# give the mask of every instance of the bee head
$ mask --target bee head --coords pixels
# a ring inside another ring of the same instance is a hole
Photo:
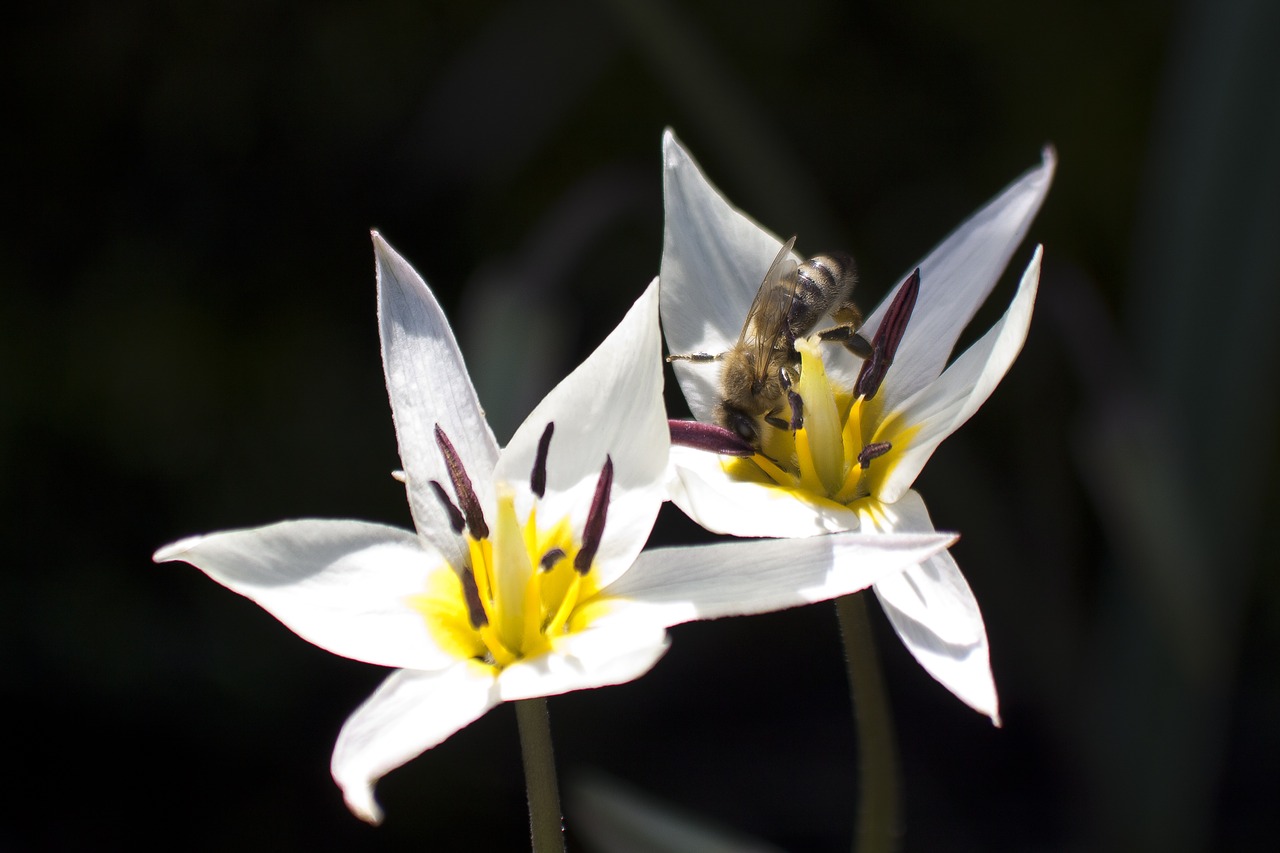
[[[757,449],[760,445],[760,430],[755,418],[741,409],[727,402],[722,402],[717,413],[720,425],[732,431],[739,437]]]

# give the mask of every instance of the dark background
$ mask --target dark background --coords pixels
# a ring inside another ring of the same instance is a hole
[[[452,319],[500,437],[614,325],[659,267],[662,220],[660,135],[670,124],[732,200],[806,249],[847,248],[859,255],[866,307],[965,216],[1056,144],[1061,169],[1043,212],[1012,264],[1021,271],[1036,240],[1047,245],[1041,297],[1026,349],[990,403],[938,452],[918,483],[939,526],[964,532],[954,551],[984,608],[1006,726],[999,731],[932,682],[873,613],[894,709],[905,780],[906,850],[1267,850],[1280,830],[1280,592],[1273,553],[1280,292],[1280,5],[1265,2],[732,2],[728,1],[244,3],[54,3],[19,7],[1,32],[5,227],[0,234],[0,585],[0,679],[6,724],[0,849],[521,849],[527,826],[514,715],[503,706],[381,783],[386,825],[371,830],[347,813],[326,769],[337,728],[385,672],[319,651],[188,565],[150,563],[155,547],[187,534],[313,515],[409,524],[381,373],[369,228],[377,227],[432,284]],[[676,628],[669,656],[639,682],[550,700],[571,836],[591,815],[579,792],[598,772],[704,820],[791,850],[840,851],[848,847],[856,763],[833,611],[826,605],[763,617]],[[706,538],[676,512],[664,510],[655,542]],[[964,341],[998,318],[1013,289],[1009,274]]]

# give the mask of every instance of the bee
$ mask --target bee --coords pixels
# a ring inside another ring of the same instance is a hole
[[[837,324],[818,333],[822,340],[842,343],[853,353],[865,359],[872,352],[871,344],[857,333],[863,318],[850,296],[857,281],[854,259],[846,253],[825,253],[798,264],[790,255],[795,242],[794,236],[784,244],[767,271],[748,312],[739,337],[730,350],[717,354],[670,355],[667,360],[723,361],[720,383],[721,397],[714,414],[717,422],[760,451],[763,441],[762,424],[793,431],[803,426],[800,396],[791,388],[798,380],[800,360],[794,341],[810,334],[828,314]],[[790,418],[783,416],[789,406]]]

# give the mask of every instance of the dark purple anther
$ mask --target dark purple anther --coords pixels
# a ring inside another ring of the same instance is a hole
[[[858,456],[858,461],[861,468],[867,469],[871,461],[882,456],[890,450],[892,446],[890,442],[874,442],[864,446]]]
[[[554,430],[554,422],[549,422],[539,440],[530,481],[531,489],[538,498],[542,498],[545,494],[547,470],[547,461],[549,446]]]
[[[469,620],[473,628],[478,629],[488,624],[487,613],[482,603],[476,582],[472,572],[461,572],[459,576],[463,587],[464,597],[468,610]]]
[[[444,508],[449,517],[451,527],[455,533],[461,533],[465,526],[465,521],[460,510],[455,506],[444,489],[438,481],[431,480],[430,484],[437,498]]]
[[[855,385],[856,394],[866,399],[871,399],[879,389],[893,361],[904,334],[918,296],[920,284],[920,272],[917,268],[898,291],[874,337],[872,356],[864,362]]]
[[[435,428],[436,440],[444,458],[470,534],[475,540],[486,539],[489,535],[489,530],[485,521],[481,507],[470,480],[454,447],[442,428],[436,423]]]
[[[746,457],[754,455],[755,451],[753,447],[732,431],[714,424],[683,420],[669,420],[670,439],[673,444],[722,455]]]
[[[602,539],[613,478],[613,465],[610,457],[606,455],[606,461],[598,480],[594,496],[584,528],[582,546],[574,560],[574,568],[580,575],[588,574]]]

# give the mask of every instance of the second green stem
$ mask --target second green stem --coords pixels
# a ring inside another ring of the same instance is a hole
[[[856,730],[859,767],[859,804],[854,847],[855,853],[890,853],[899,847],[900,787],[895,735],[888,700],[871,630],[864,594],[856,593],[836,599],[836,608],[845,656]]]

